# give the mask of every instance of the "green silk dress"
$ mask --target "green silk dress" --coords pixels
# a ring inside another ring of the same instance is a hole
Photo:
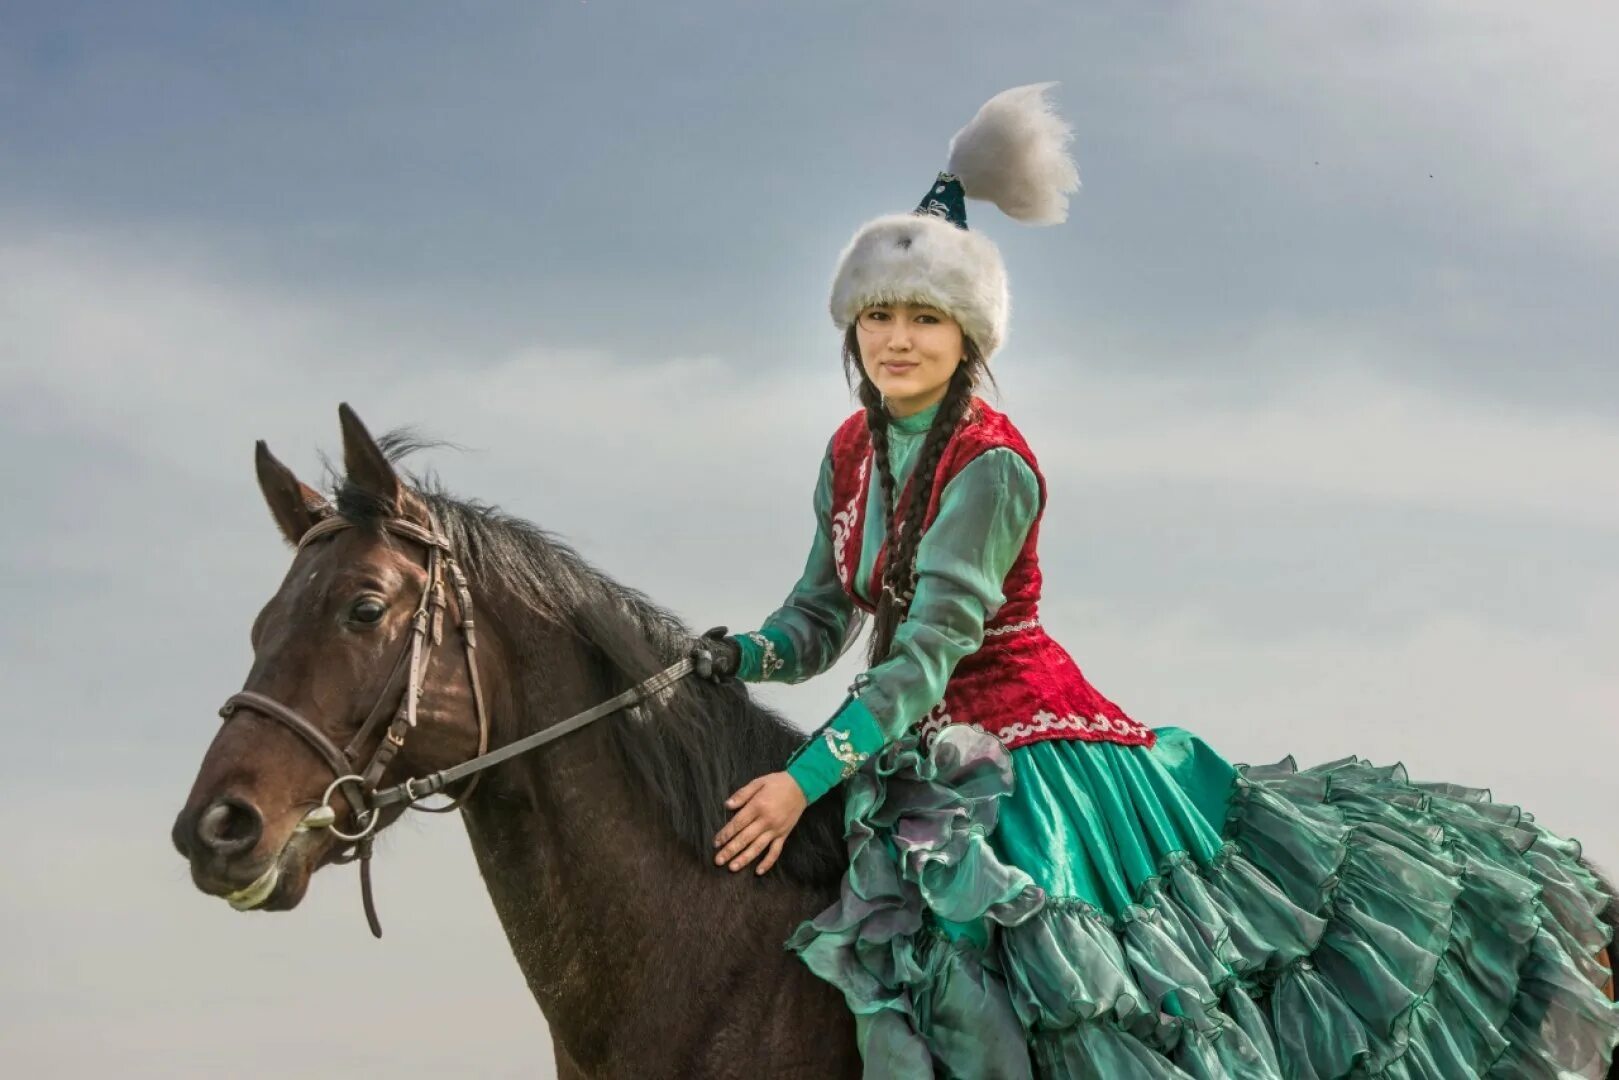
[[[945,486],[938,517],[918,543],[916,596],[887,659],[860,676],[834,717],[809,737],[786,767],[812,802],[842,785],[850,863],[838,903],[800,927],[786,945],[843,993],[855,1016],[867,1077],[1320,1078],[1385,1077],[1391,1080],[1603,1076],[1619,1034],[1619,1011],[1599,990],[1606,977],[1595,958],[1613,932],[1598,916],[1610,899],[1578,858],[1580,848],[1479,788],[1411,781],[1402,769],[1349,758],[1312,767],[1232,765],[1190,731],[1162,726],[1152,748],[1075,740],[1042,741],[1008,751],[995,736],[964,724],[944,728],[924,747],[911,728],[941,698],[957,660],[977,649],[1040,503],[1038,481],[1016,452],[997,447],[972,460]],[[743,680],[803,681],[830,668],[859,627],[833,563],[830,445],[813,496],[817,531],[800,581],[757,631],[738,635]],[[891,423],[889,462],[902,488],[938,407]],[[887,528],[877,484],[871,484],[858,582],[866,583]]]

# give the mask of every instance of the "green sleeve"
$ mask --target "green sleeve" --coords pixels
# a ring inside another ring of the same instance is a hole
[[[958,660],[981,647],[984,623],[1005,602],[1002,586],[1040,509],[1039,483],[1028,464],[1010,448],[994,448],[976,457],[951,480],[941,495],[939,515],[918,542],[916,590],[909,614],[897,629],[888,658],[856,679],[856,692],[824,727],[812,735],[787,766],[812,802],[855,770],[862,760],[902,734],[940,700]]]
[[[809,802],[813,802],[853,774],[865,760],[885,743],[875,719],[859,697],[850,697],[833,719],[809,737],[787,762],[786,770],[798,783]]]
[[[759,630],[732,636],[741,649],[738,677],[746,681],[800,682],[826,671],[842,653],[851,630],[858,631],[858,622],[853,619],[853,605],[838,579],[831,538],[832,462],[829,442],[814,494],[815,536],[802,575],[780,608],[767,617]]]

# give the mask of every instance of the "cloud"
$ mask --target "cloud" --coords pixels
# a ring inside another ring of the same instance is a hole
[[[807,548],[814,463],[848,404],[818,298],[839,238],[921,180],[955,120],[923,117],[883,33],[854,39],[824,18],[680,9],[651,35],[594,4],[492,23],[405,14],[357,46],[352,22],[141,17],[139,28],[46,19],[6,45],[8,167],[0,200],[0,446],[8,751],[0,766],[16,811],[0,847],[12,875],[0,896],[0,946],[18,977],[0,989],[0,1042],[22,1074],[283,1075],[289,1042],[328,1072],[549,1074],[545,1036],[454,825],[394,830],[377,865],[386,942],[363,934],[351,875],[328,871],[293,916],[245,917],[195,893],[164,835],[216,721],[211,711],[247,669],[246,626],[287,563],[251,478],[251,441],[262,436],[308,480],[336,444],[335,403],[349,400],[377,430],[409,422],[468,448],[421,455],[452,487],[536,520],[696,625],[752,626],[785,595]],[[1611,765],[1619,759],[1617,418],[1607,309],[1619,223],[1609,203],[1619,150],[1608,129],[1619,98],[1610,4],[1238,2],[1149,13],[1086,6],[965,38],[948,20],[902,27],[921,52],[980,73],[946,94],[966,109],[1032,71],[1064,80],[1087,188],[1066,231],[1019,231],[978,215],[1007,253],[1022,304],[1004,403],[1039,452],[1053,491],[1044,534],[1045,620],[1103,691],[1149,723],[1187,725],[1235,760],[1404,759],[1415,777],[1486,786],[1619,863]],[[806,727],[826,717],[861,664],[854,653],[821,680],[759,693]],[[382,992],[327,1008],[318,990],[358,978]],[[737,19],[770,47],[734,65]],[[443,1026],[444,988],[477,1007]],[[370,1053],[354,1049],[355,1030],[390,1032]]]
[[[566,485],[587,452],[594,470],[623,478],[627,493],[663,509],[688,496],[679,479],[730,458],[718,479],[745,481],[752,461],[781,471],[780,483],[796,488],[788,464],[823,448],[830,425],[851,408],[831,357],[818,369],[749,369],[714,356],[625,358],[603,351],[532,346],[504,355],[460,355],[413,343],[410,326],[369,324],[337,304],[239,280],[196,254],[154,260],[151,252],[81,236],[11,245],[0,251],[0,282],[16,352],[0,374],[8,400],[51,399],[61,407],[47,414],[13,410],[27,430],[93,433],[162,468],[215,478],[238,476],[250,437],[261,436],[305,459],[311,443],[330,445],[335,403],[349,399],[378,431],[406,421],[467,446],[493,466]],[[1068,468],[1116,478],[1183,478],[1438,507],[1487,509],[1604,526],[1619,524],[1619,477],[1606,465],[1619,455],[1619,422],[1522,412],[1505,403],[1476,402],[1397,381],[1387,370],[1425,366],[1424,346],[1367,330],[1351,336],[1302,323],[1273,321],[1201,357],[1198,374],[1160,375],[1149,359],[1138,372],[1077,370],[1059,358],[1028,357],[999,374],[1027,423],[1043,432],[1042,452]],[[745,493],[711,479],[702,490],[722,498]]]
[[[1487,229],[1503,229],[1533,240],[1549,230],[1575,249],[1612,254],[1619,246],[1619,218],[1609,211],[1609,178],[1619,172],[1619,145],[1609,135],[1609,120],[1619,102],[1619,69],[1613,64],[1611,43],[1619,27],[1619,14],[1611,5],[1587,2],[1540,9],[1505,0],[1462,0],[1417,4],[1388,0],[1348,5],[1316,0],[1283,5],[1246,0],[1235,4],[1184,7],[1174,25],[1182,47],[1178,64],[1157,70],[1167,85],[1178,89],[1179,106],[1168,119],[1177,140],[1291,170],[1312,162],[1312,179],[1341,199],[1385,207],[1406,203],[1425,214],[1447,217],[1462,209]],[[1445,178],[1440,186],[1426,183],[1430,173]],[[1441,199],[1422,196],[1424,187],[1443,194]]]
[[[1210,348],[1193,372],[1161,374],[1167,368],[1146,361],[1137,375],[1108,372],[1102,376],[1039,360],[1022,391],[1019,412],[1042,430],[1046,454],[1059,453],[1065,470],[1105,481],[1189,480],[1236,488],[1434,509],[1521,515],[1552,525],[1619,527],[1619,422],[1445,393],[1393,377],[1392,371],[1423,369],[1429,357],[1423,344],[1366,330],[1348,334],[1292,321],[1262,325],[1224,348]]]

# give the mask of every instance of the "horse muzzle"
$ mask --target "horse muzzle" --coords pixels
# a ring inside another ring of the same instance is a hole
[[[170,835],[178,852],[189,860],[193,882],[201,892],[222,898],[239,910],[287,910],[297,905],[307,889],[308,882],[322,848],[332,847],[323,830],[310,830],[301,819],[282,844],[271,852],[263,853],[264,823],[259,810],[244,800],[227,796],[200,807],[181,810]]]

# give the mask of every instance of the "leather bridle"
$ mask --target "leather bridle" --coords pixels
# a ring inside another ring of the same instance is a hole
[[[488,748],[490,725],[476,662],[476,632],[471,592],[449,542],[432,518],[428,529],[399,517],[381,520],[384,531],[422,545],[427,551],[426,581],[411,622],[410,635],[368,715],[347,745],[341,748],[315,724],[295,710],[256,691],[243,691],[230,696],[218,712],[226,722],[243,708],[276,721],[307,744],[334,774],[319,804],[300,821],[300,830],[329,829],[336,838],[354,846],[354,855],[338,861],[359,861],[363,904],[371,933],[382,936],[371,887],[370,864],[375,833],[383,810],[393,804],[430,812],[446,812],[462,807],[486,769],[661,692],[694,670],[690,656],[605,702],[491,752]],[[446,573],[456,593],[464,654],[479,733],[478,754],[462,764],[386,788],[378,785],[416,723],[424,676],[434,648],[442,644]],[[298,540],[298,549],[354,525],[336,514],[319,520]],[[369,760],[361,767],[362,750],[384,718],[402,674],[405,682],[390,723]],[[417,806],[419,800],[445,790],[448,785],[470,776],[469,784],[448,804],[434,807]],[[332,796],[341,789],[356,823],[352,832],[339,831]]]
[[[399,517],[381,521],[384,531],[422,545],[427,553],[425,585],[411,621],[409,636],[365,720],[345,747],[340,748],[318,726],[287,705],[254,690],[231,695],[218,712],[227,722],[241,707],[273,719],[302,739],[335,775],[318,806],[300,822],[305,829],[328,827],[336,838],[356,846],[367,918],[373,934],[381,937],[370,884],[369,863],[381,809],[370,801],[387,769],[416,723],[424,676],[434,648],[442,644],[446,572],[456,592],[465,659],[479,733],[479,756],[487,751],[490,726],[475,659],[476,631],[470,589],[446,539],[435,525],[426,529]],[[298,540],[299,553],[312,543],[354,526],[350,521],[334,514],[317,522]],[[393,715],[369,760],[362,766],[362,753],[386,714],[402,675],[406,681]],[[331,798],[341,789],[357,826],[351,833],[338,830]],[[441,812],[457,808],[469,796],[479,780],[477,775],[451,804],[431,809]]]

